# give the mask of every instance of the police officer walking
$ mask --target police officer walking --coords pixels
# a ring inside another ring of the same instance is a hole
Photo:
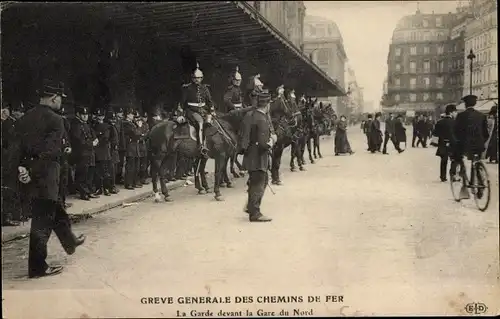
[[[89,111],[87,107],[81,106],[76,108],[76,117],[72,119],[71,124],[70,135],[71,145],[73,146],[71,159],[75,167],[75,186],[80,195],[80,199],[89,201],[92,198],[100,197],[92,192],[93,182],[93,175],[95,164],[95,158],[94,147],[98,145],[98,140],[95,136],[91,126],[87,123],[89,118]]]
[[[275,142],[275,136],[271,136],[271,124],[267,113],[269,112],[271,96],[268,92],[260,92],[257,96],[257,109],[249,112],[244,117],[241,137],[239,145],[242,149],[244,154],[243,165],[249,173],[248,190],[248,199],[246,211],[249,215],[250,222],[268,222],[272,220],[261,213],[260,207],[265,190],[268,183],[269,154]]]
[[[96,114],[96,123],[94,123],[93,128],[95,134],[98,141],[98,143],[95,148],[96,173],[96,195],[102,195],[109,196],[112,188],[111,176],[111,172],[110,168],[111,164],[111,153],[110,130],[110,125],[104,121],[105,115],[104,111],[101,109],[97,109]]]
[[[207,153],[203,131],[203,127],[205,122],[204,117],[206,113],[210,114],[214,111],[214,107],[208,85],[200,83],[203,81],[203,74],[197,62],[197,66],[192,75],[192,83],[183,85],[182,95],[182,99],[180,107],[186,111],[186,116],[190,121],[193,124],[197,126],[198,138],[197,142],[202,153]]]
[[[59,199],[60,159],[63,148],[63,139],[65,134],[64,121],[56,112],[61,106],[62,98],[65,97],[63,84],[45,80],[41,94],[39,104],[29,111],[19,120],[19,124],[16,128],[17,139],[13,145],[13,169],[17,169],[19,173],[18,178],[26,187],[33,200],[29,250],[28,270],[30,278],[54,275],[62,272],[63,266],[48,266],[46,262],[47,254],[47,243],[53,230],[56,234],[67,254],[72,255],[78,246],[84,243],[85,237],[81,235],[77,237],[72,231],[69,217]]]

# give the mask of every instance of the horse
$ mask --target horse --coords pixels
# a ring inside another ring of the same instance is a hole
[[[223,200],[220,188],[223,181],[227,184],[227,188],[232,186],[227,173],[227,164],[230,158],[235,155],[238,132],[238,128],[244,112],[213,115],[213,121],[204,128],[204,134],[208,151],[206,155],[201,153],[196,140],[196,131],[193,125],[187,121],[184,116],[179,115],[173,120],[166,120],[154,126],[150,131],[148,137],[149,146],[151,153],[151,170],[153,191],[155,195],[155,202],[161,199],[157,185],[159,178],[162,193],[165,201],[171,201],[166,184],[167,176],[179,169],[176,165],[187,162],[178,159],[194,159],[196,167],[195,172],[195,186],[200,196],[211,192],[206,176],[205,169],[208,158],[214,159],[215,163],[214,194],[215,199],[219,201]]]
[[[293,147],[297,142],[298,137],[299,121],[301,121],[301,112],[294,112],[287,106],[287,102],[283,99],[278,99],[271,102],[270,114],[275,132],[277,136],[277,140],[272,150],[271,176],[272,184],[278,185],[282,185],[282,181],[280,179],[279,171],[281,164],[281,159],[283,152],[288,146],[292,145],[292,151],[296,151],[296,157],[298,154],[298,147]]]

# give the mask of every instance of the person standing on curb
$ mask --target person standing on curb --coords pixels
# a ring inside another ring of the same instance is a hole
[[[46,263],[47,253],[47,244],[52,231],[55,232],[68,256],[73,254],[78,246],[84,243],[85,235],[76,236],[72,231],[69,217],[63,206],[59,196],[60,162],[63,149],[63,141],[65,133],[64,120],[56,112],[60,109],[63,97],[65,97],[63,84],[48,80],[44,80],[43,89],[40,93],[40,103],[19,120],[19,124],[16,128],[16,139],[12,146],[11,160],[12,170],[18,170],[18,179],[23,183],[33,202],[28,261],[28,276],[32,278],[55,275],[62,272],[63,266],[50,266]]]

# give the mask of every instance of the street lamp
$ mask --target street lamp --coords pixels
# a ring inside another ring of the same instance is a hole
[[[467,59],[471,60],[470,61],[470,93],[472,96],[472,79],[473,65],[473,61],[476,57],[471,48],[469,55],[468,54]]]

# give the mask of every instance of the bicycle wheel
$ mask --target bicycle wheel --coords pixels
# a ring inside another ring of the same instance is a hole
[[[488,208],[490,200],[491,192],[489,176],[485,166],[483,162],[476,162],[475,165],[474,174],[477,174],[474,178],[475,182],[475,187],[474,185],[475,190],[473,193],[474,199],[477,207],[480,211],[484,211]]]
[[[461,189],[464,184],[467,184],[467,179],[465,174],[462,174],[462,172],[465,172],[465,168],[462,163],[457,163],[456,166],[456,172],[458,172],[454,175],[450,174],[450,184],[453,197],[456,202],[460,202],[461,201],[460,194]]]

